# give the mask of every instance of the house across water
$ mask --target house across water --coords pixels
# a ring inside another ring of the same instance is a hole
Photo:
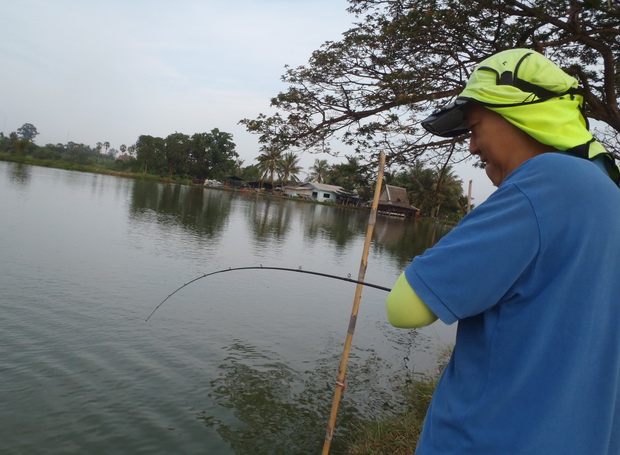
[[[297,196],[318,201],[319,202],[329,202],[339,204],[347,204],[358,205],[362,202],[356,192],[348,192],[340,186],[326,184],[314,182],[306,182],[293,187],[294,186],[288,186],[283,189],[283,194],[290,196]]]

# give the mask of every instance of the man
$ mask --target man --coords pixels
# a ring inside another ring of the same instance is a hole
[[[449,137],[471,131],[470,151],[485,164],[486,173],[498,189],[437,244],[413,261],[398,279],[386,302],[389,321],[399,327],[421,327],[439,318],[449,324],[459,321],[455,349],[438,385],[428,411],[416,454],[500,455],[515,454],[620,454],[620,194],[618,169],[609,153],[591,137],[582,114],[583,99],[577,88],[577,81],[543,56],[530,50],[516,49],[499,53],[480,63],[454,104],[422,122],[430,132]]]

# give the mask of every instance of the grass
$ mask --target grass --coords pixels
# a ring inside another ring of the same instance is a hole
[[[439,355],[439,365],[435,373],[415,380],[405,389],[403,398],[406,404],[406,410],[399,415],[371,421],[362,421],[350,435],[347,444],[347,455],[410,455],[414,453],[422,430],[423,424],[431,399],[440,376],[450,357],[452,348],[446,346]]]
[[[437,382],[437,378],[424,378],[413,382],[409,389],[405,394],[405,399],[407,403],[407,410],[400,416],[373,421],[365,421],[360,424],[355,432],[354,438],[348,444],[347,455],[377,455],[381,454],[400,455],[410,455],[415,451],[429,404]]]

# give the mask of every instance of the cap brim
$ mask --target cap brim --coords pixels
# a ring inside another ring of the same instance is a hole
[[[468,100],[464,99],[457,99],[456,101],[435,112],[421,122],[422,126],[430,133],[443,137],[455,137],[469,132],[464,113],[464,108]]]

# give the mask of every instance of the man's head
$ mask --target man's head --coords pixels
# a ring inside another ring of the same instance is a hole
[[[467,133],[469,129],[465,116],[466,107],[474,103],[482,106],[498,114],[513,125],[540,143],[558,150],[565,151],[590,160],[604,157],[609,175],[618,183],[620,175],[614,161],[601,144],[594,140],[582,111],[583,107],[583,97],[578,90],[578,82],[541,54],[527,49],[513,49],[496,54],[480,63],[470,77],[465,88],[453,103],[425,119],[422,124],[429,132],[444,137],[454,137]]]

